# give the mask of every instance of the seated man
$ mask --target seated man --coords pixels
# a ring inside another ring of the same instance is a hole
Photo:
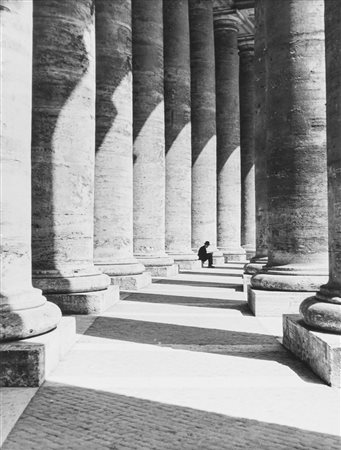
[[[202,247],[201,246],[198,252],[198,259],[202,261],[202,265],[207,259],[208,261],[208,267],[215,267],[211,264],[213,264],[213,252],[207,253],[207,248],[210,244],[209,240],[208,242],[207,240]]]

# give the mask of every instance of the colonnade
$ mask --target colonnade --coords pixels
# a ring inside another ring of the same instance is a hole
[[[4,56],[2,63],[4,98],[2,165],[6,183],[2,198],[4,233],[2,309],[6,323],[12,321],[14,312],[18,323],[29,311],[39,318],[40,325],[30,327],[29,336],[54,328],[61,316],[57,304],[64,313],[93,313],[109,306],[118,298],[120,288],[137,289],[151,283],[151,275],[168,276],[177,273],[178,268],[200,267],[196,252],[206,239],[213,243],[215,261],[246,256],[241,244],[240,161],[239,134],[239,66],[237,24],[233,29],[234,72],[229,74],[231,85],[226,84],[224,72],[230,72],[224,51],[224,27],[217,26],[214,33],[213,2],[204,0],[122,0],[115,2],[95,0],[26,1],[4,0],[1,10],[2,17]],[[4,340],[26,337],[25,327],[8,325],[3,334]],[[234,114],[233,124],[226,133],[224,129],[230,113]],[[19,165],[22,172],[11,168]]]
[[[197,266],[196,250],[207,239],[214,245],[216,259],[241,260],[254,256],[245,271],[254,274],[250,282],[254,298],[299,293],[301,300],[308,292],[319,292],[300,307],[306,324],[334,332],[340,332],[341,286],[340,216],[340,72],[341,60],[338,21],[341,17],[339,0],[301,0],[286,2],[279,0],[255,0],[255,37],[238,38],[239,22],[229,10],[214,14],[212,0],[95,0],[4,1],[1,9],[4,47],[2,60],[3,94],[2,158],[3,190],[1,201],[3,236],[1,312],[3,320],[1,340],[16,339],[39,334],[56,327],[62,312],[87,313],[97,311],[117,298],[119,287],[137,289],[149,283],[151,275],[170,276],[178,269]]]

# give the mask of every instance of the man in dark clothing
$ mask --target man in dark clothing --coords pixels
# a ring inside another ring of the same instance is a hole
[[[207,248],[210,244],[209,240],[208,242],[207,240],[204,245],[201,247],[200,248],[198,252],[198,257],[202,262],[202,264],[206,261],[208,260],[208,267],[215,267],[211,264],[213,264],[213,253],[211,252],[207,253]]]

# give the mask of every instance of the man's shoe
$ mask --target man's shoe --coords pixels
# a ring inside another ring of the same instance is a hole
[[[210,266],[207,267],[209,268],[215,268],[215,266],[214,265],[210,265]]]

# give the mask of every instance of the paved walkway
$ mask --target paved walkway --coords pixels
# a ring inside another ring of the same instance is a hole
[[[306,367],[285,350],[280,343],[281,320],[273,318],[258,319],[249,314],[242,289],[242,265],[231,264],[215,269],[203,269],[197,272],[185,272],[168,279],[159,279],[148,288],[137,292],[124,292],[120,303],[100,316],[77,317],[79,339],[73,348],[34,396],[5,442],[2,450],[90,449],[135,450],[152,449],[158,450],[283,449],[340,449],[340,392],[326,386]]]

